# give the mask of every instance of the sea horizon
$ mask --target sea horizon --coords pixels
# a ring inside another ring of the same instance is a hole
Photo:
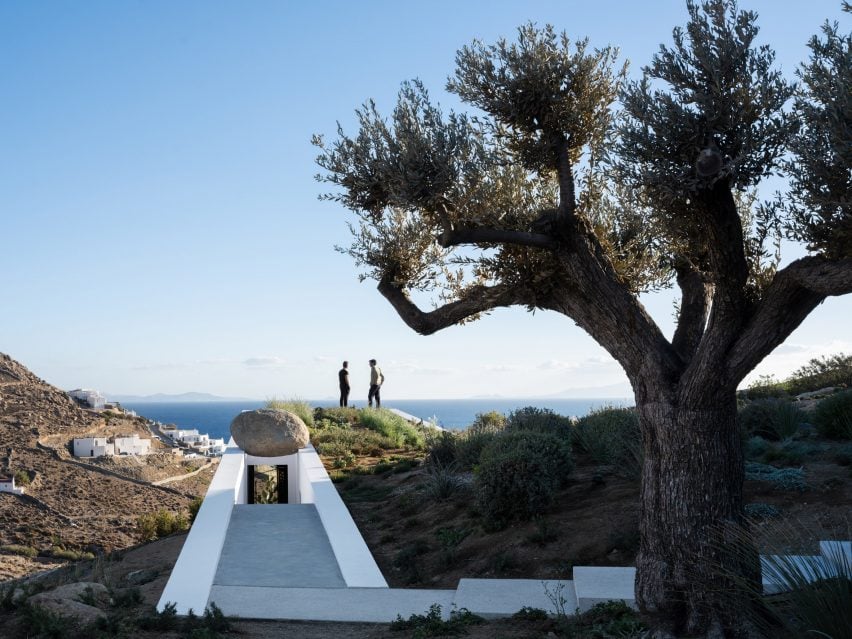
[[[397,409],[424,421],[431,421],[444,428],[453,429],[465,429],[474,421],[476,414],[494,411],[505,414],[528,406],[551,410],[557,414],[574,417],[582,417],[592,410],[608,406],[633,406],[633,398],[522,398],[475,398],[450,400],[432,399],[408,400],[398,399],[383,401],[383,407]],[[166,424],[174,424],[181,428],[196,429],[213,437],[229,437],[230,421],[242,411],[258,409],[266,405],[267,400],[245,400],[241,401],[137,402],[122,402],[122,406],[148,419]],[[315,407],[332,407],[338,404],[336,399],[329,398],[317,400],[302,400]],[[350,401],[350,407],[363,408],[367,405],[366,401]]]

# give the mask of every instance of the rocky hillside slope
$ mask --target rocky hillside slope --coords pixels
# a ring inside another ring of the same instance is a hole
[[[0,580],[35,569],[50,555],[63,554],[56,551],[106,551],[131,546],[137,542],[136,520],[140,514],[166,509],[173,512],[187,512],[192,497],[205,489],[203,482],[194,482],[192,488],[183,489],[176,484],[161,488],[109,469],[111,463],[89,464],[77,462],[68,452],[68,443],[73,437],[131,432],[145,433],[144,420],[109,416],[82,409],[62,391],[43,381],[10,357],[0,353],[0,473],[17,475],[25,484],[25,496],[0,493],[0,547],[6,546],[5,553],[0,555]],[[40,557],[24,561],[20,554],[38,552]],[[10,544],[18,555],[9,555]]]

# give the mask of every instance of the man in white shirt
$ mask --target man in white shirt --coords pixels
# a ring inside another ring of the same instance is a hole
[[[373,399],[375,398],[377,408],[381,408],[380,389],[384,381],[384,377],[374,358],[369,361],[371,371],[370,374],[370,386],[368,394],[368,404],[371,408],[373,405]]]

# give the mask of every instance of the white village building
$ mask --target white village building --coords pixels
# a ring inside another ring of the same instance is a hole
[[[208,434],[201,433],[196,429],[169,429],[163,428],[162,432],[174,442],[194,449],[205,455],[211,456],[224,454],[227,446],[223,438],[217,438],[211,439]]]
[[[123,436],[116,436],[113,440],[115,455],[148,455],[151,451],[151,440],[140,438],[138,434]]]
[[[24,494],[24,488],[20,487],[16,487],[15,482],[14,476],[10,475],[8,476],[0,476],[0,492],[7,492],[17,494]]]
[[[91,409],[100,410],[104,409],[106,402],[106,398],[96,390],[90,389],[77,389],[69,391],[67,394],[79,402],[85,402]]]
[[[113,444],[109,442],[107,437],[88,437],[84,438],[75,438],[73,441],[73,453],[75,457],[95,457],[111,456],[115,454],[115,449]]]
[[[73,454],[77,457],[90,457],[94,458],[106,456],[123,455],[147,455],[151,453],[151,440],[141,438],[136,434],[122,436],[115,436],[111,442],[108,437],[97,437],[75,438],[73,442]]]

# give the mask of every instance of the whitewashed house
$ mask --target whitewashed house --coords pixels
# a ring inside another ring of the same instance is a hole
[[[8,476],[0,476],[0,492],[7,492],[15,494],[24,494],[24,488],[20,487],[16,487],[15,482],[15,477],[10,475]]]
[[[179,428],[167,429],[163,428],[162,432],[174,442],[188,444],[197,440],[200,436],[197,429],[177,429]]]
[[[124,436],[116,436],[113,440],[115,455],[148,455],[151,451],[151,440],[140,438],[138,434]]]
[[[224,454],[227,446],[223,438],[218,438],[214,439],[209,439],[206,454],[212,456],[216,456]]]
[[[96,390],[90,389],[77,389],[69,391],[67,394],[79,402],[87,404],[91,408],[97,410],[103,410],[106,403],[106,398]]]
[[[84,438],[75,438],[73,441],[73,453],[75,457],[90,457],[94,458],[106,456],[113,456],[115,453],[115,447],[113,443],[108,441],[107,437],[88,437]]]

